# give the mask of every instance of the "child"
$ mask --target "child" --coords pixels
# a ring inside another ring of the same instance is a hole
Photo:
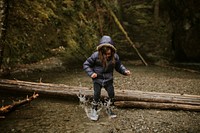
[[[95,52],[84,62],[83,67],[83,68],[90,77],[92,78],[93,82],[94,93],[93,100],[93,109],[96,110],[97,110],[98,102],[100,101],[101,89],[102,88],[104,87],[108,94],[109,99],[111,102],[113,106],[114,104],[114,96],[115,96],[113,84],[113,73],[114,69],[118,72],[124,75],[130,75],[130,71],[125,68],[121,63],[119,59],[119,57],[116,53],[116,49],[114,46],[114,44],[110,36],[103,36],[100,41],[100,42],[97,46],[97,51]],[[116,115],[110,110],[108,110],[109,115],[112,117],[116,117]]]

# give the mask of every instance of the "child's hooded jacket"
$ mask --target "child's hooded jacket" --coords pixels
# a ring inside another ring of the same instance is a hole
[[[118,72],[124,75],[125,75],[126,68],[122,65],[120,59],[119,61],[119,56],[115,53],[114,55],[115,59],[115,63],[114,67],[111,60],[108,61],[108,64],[106,68],[103,68],[103,65],[100,60],[98,54],[99,56],[99,52],[97,51],[95,51],[83,64],[83,68],[88,75],[88,76],[92,77],[90,76],[94,73],[98,74],[97,75],[97,77],[93,79],[93,83],[94,82],[101,84],[103,86],[110,82],[113,82],[113,73],[114,69]],[[112,40],[109,36],[103,36],[100,41],[100,42],[97,47],[97,50],[98,50],[103,46],[108,46],[112,48],[113,48],[114,51],[116,51],[116,49]]]

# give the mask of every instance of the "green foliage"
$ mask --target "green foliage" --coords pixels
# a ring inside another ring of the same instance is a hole
[[[46,57],[47,56],[49,56],[48,48],[51,48],[51,45],[49,47],[49,45],[54,38],[52,34],[54,34],[56,30],[55,26],[50,22],[51,18],[57,18],[58,16],[54,14],[54,9],[51,2],[47,1],[28,1],[28,0],[21,2],[20,0],[16,0],[11,2],[11,7],[9,12],[8,25],[7,31],[6,46],[7,50],[5,50],[4,58],[10,58],[10,62],[8,62],[12,64],[19,63],[28,63],[35,62]],[[52,40],[51,39],[48,38],[52,36]],[[47,27],[51,27],[48,30]]]
[[[118,46],[120,46],[120,42],[122,38],[122,34],[118,28],[107,10],[107,8],[101,1],[93,0],[83,0],[79,1],[69,0],[15,0],[11,2],[8,20],[7,34],[5,43],[6,49],[4,53],[4,63],[9,65],[13,65],[19,63],[32,63],[51,56],[62,56],[65,60],[69,62],[78,60],[81,61],[85,60],[90,54],[96,50],[96,46],[100,38],[104,33],[111,36]],[[120,15],[120,8],[119,4],[117,0],[113,0],[111,1],[107,1],[108,7],[112,9],[116,14]],[[64,47],[65,51],[64,51],[59,55],[53,51],[60,48],[60,47]]]

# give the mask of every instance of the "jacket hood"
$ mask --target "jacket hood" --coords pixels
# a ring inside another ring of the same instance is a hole
[[[97,50],[98,50],[104,46],[106,46],[111,47],[115,52],[116,50],[116,49],[114,45],[114,43],[111,38],[112,37],[108,36],[104,35],[100,40],[99,44],[97,46]]]

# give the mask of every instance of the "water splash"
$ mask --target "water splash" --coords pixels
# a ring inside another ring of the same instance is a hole
[[[85,93],[84,95],[80,90],[79,93],[76,95],[78,96],[80,105],[84,110],[88,118],[92,119],[93,120],[97,120],[100,114],[102,109],[106,111],[109,116],[110,116],[111,113],[112,115],[112,110],[114,107],[113,105],[112,107],[112,103],[111,99],[103,98],[105,99],[99,102],[98,103],[98,110],[93,109],[92,106],[92,100],[91,102],[88,98],[87,100]],[[116,115],[115,116],[116,118]]]

